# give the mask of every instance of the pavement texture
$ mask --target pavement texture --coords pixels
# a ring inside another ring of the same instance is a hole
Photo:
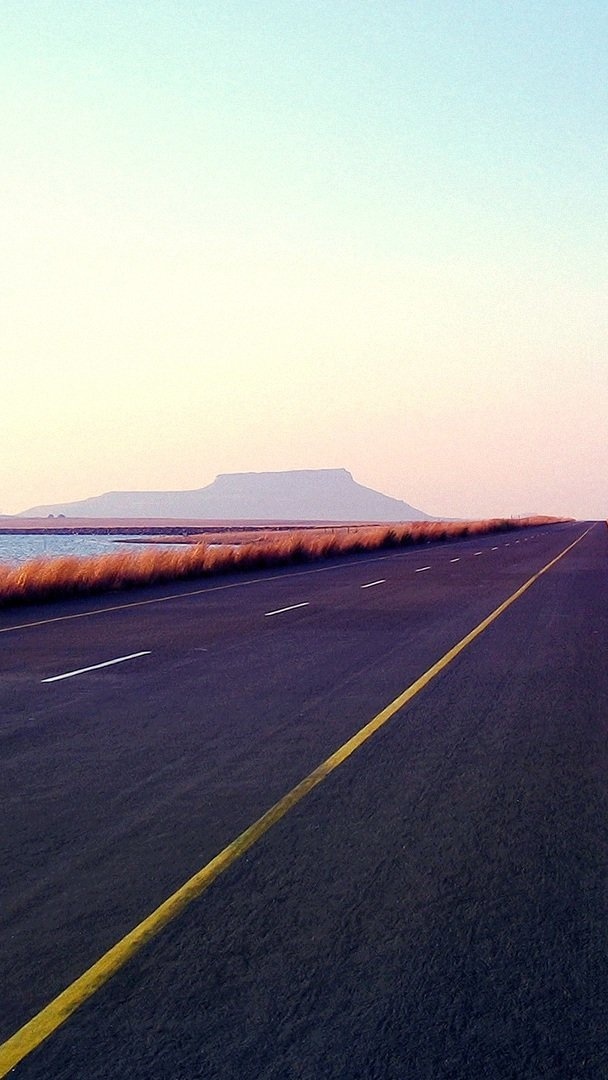
[[[608,718],[608,528],[598,522],[417,696],[291,811],[13,1070],[15,1078],[117,1080],[261,1077],[434,1080],[599,1078],[608,1075],[606,921],[607,914]],[[0,802],[2,850],[0,938],[0,1040],[17,1030],[190,877],[592,524],[579,522],[181,586],[101,597],[0,613]],[[93,669],[49,684],[45,679],[87,668]],[[126,655],[134,658],[101,669],[94,666]]]

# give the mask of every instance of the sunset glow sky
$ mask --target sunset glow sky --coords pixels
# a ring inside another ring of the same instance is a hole
[[[596,518],[608,517],[608,351],[606,275],[608,5],[604,1],[386,0],[3,0],[0,11],[4,106],[2,112],[2,397],[0,511],[6,513],[120,489],[192,489],[210,483],[218,472],[345,466],[359,481],[437,515],[477,517],[537,512]]]

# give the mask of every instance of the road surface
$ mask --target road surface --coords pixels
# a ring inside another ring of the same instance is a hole
[[[242,1078],[458,1078],[595,1078],[608,1075],[606,929],[608,531],[604,523],[575,523],[206,581],[5,611],[0,614],[2,900],[0,912],[0,1041],[11,1037],[214,857],[566,549],[573,545],[347,759],[300,801],[46,1038],[13,1067],[18,1080]]]

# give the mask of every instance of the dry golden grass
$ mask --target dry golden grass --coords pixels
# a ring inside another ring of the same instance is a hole
[[[233,547],[212,547],[205,542],[172,550],[149,549],[141,552],[120,552],[105,555],[38,558],[21,565],[0,564],[0,605],[7,606],[112,590],[120,590],[167,581],[201,577],[244,570],[276,567],[346,554],[439,541],[555,522],[562,519],[536,517],[524,519],[498,519],[458,522],[421,522],[336,529],[310,529],[269,536]]]
[[[236,531],[210,532],[176,535],[165,534],[153,535],[130,536],[124,542],[130,545],[145,545],[156,546],[180,544],[191,545],[204,543],[213,545],[222,544],[239,544],[257,541],[268,538],[274,538],[278,535],[277,531],[243,530]]]

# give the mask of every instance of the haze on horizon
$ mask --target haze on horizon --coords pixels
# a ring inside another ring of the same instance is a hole
[[[606,157],[608,8],[598,0],[525,4],[345,0],[341,3],[172,0],[91,3],[4,0],[0,51],[6,94],[3,116],[3,391],[1,437],[0,513],[80,499],[111,490],[199,489],[225,472],[344,467],[360,482],[440,517],[476,517],[537,512],[598,519],[607,517]]]

